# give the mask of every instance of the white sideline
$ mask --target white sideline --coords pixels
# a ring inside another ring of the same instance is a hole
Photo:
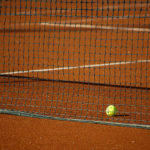
[[[8,75],[21,74],[28,73],[43,72],[53,71],[66,70],[75,69],[79,69],[84,68],[82,69],[89,68],[102,67],[107,66],[124,65],[128,64],[141,63],[149,63],[150,61],[150,60],[136,60],[138,61],[134,61],[120,62],[109,63],[101,64],[85,65],[80,66],[64,67],[54,68],[44,69],[30,70],[20,71],[16,71],[10,72],[0,73],[0,75]]]
[[[61,27],[77,28],[81,28],[92,29],[98,29],[113,30],[122,30],[127,31],[142,32],[150,32],[150,29],[146,28],[138,28],[132,27],[134,28],[128,27],[118,27],[108,26],[96,25],[80,24],[64,24],[66,23],[62,24],[56,23],[42,22],[44,23],[40,22],[42,23],[37,23],[37,24],[45,26],[48,26]]]
[[[109,26],[98,25],[82,24],[76,24],[66,23],[62,23],[46,22],[41,22],[37,23],[15,23],[15,28],[16,30],[18,25],[18,27],[23,26],[27,26],[27,25],[31,27],[32,26],[38,25],[42,26],[57,27],[62,27],[66,28],[64,27],[71,28],[77,28],[82,29],[80,28],[87,29],[97,29],[112,30],[120,30],[124,31],[139,32],[150,32],[150,29],[146,28],[142,28],[128,27],[123,27],[115,26],[117,27]],[[12,25],[14,28],[14,24],[10,24],[9,27],[9,29]],[[2,28],[0,28],[0,29],[4,29]]]

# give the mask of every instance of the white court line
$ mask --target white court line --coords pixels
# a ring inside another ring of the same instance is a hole
[[[15,25],[16,28],[18,24],[18,26],[24,26],[28,25],[30,26],[34,25],[33,26],[37,25],[46,26],[58,27],[62,27],[66,28],[64,27],[75,28],[79,28],[94,29],[98,29],[113,30],[122,30],[126,31],[139,32],[150,32],[150,29],[148,28],[143,28],[127,27],[122,27],[116,26],[118,27],[108,26],[98,25],[82,24],[78,23],[78,24],[75,23],[76,22],[80,21],[81,23],[87,20],[83,20],[81,21],[81,19],[79,20],[73,20],[66,22],[65,21],[60,23],[58,22],[59,23],[55,22],[47,22],[31,23],[20,23],[10,24],[9,27],[10,29],[10,27]],[[86,19],[89,21],[92,19]],[[76,24],[72,24],[73,21],[74,23]],[[5,30],[6,27],[4,27]],[[0,28],[1,29],[2,29],[4,28]]]
[[[10,72],[0,73],[0,75],[9,75],[20,74],[29,73],[42,72],[55,71],[66,70],[75,69],[79,69],[84,68],[82,69],[89,68],[101,67],[108,66],[123,65],[129,64],[140,63],[146,63],[150,62],[150,60],[138,60],[136,61],[119,62],[111,63],[100,64],[88,65],[76,66],[68,67],[70,66],[66,67],[52,68],[48,69],[44,69],[32,70],[20,71],[16,71]]]
[[[95,25],[79,24],[64,24],[66,23],[62,24],[56,23],[42,22],[44,23],[37,23],[37,24],[45,26],[48,26],[61,27],[77,28],[81,28],[92,29],[98,29],[113,30],[122,30],[126,31],[139,32],[150,32],[150,29],[146,28],[138,28],[132,27],[134,28],[128,27],[117,27],[109,26]],[[30,24],[31,26],[31,23]]]
[[[16,22],[15,26],[18,26],[16,25],[21,26],[21,25],[24,26],[29,25],[29,26],[33,25],[35,26],[36,24],[38,25],[45,26],[60,27],[65,27],[74,28],[78,28],[82,29],[80,28],[89,29],[97,29],[112,30],[121,30],[125,31],[140,32],[150,32],[150,29],[146,28],[138,28],[132,27],[134,28],[128,27],[118,27],[108,26],[96,25],[80,24],[73,24],[61,23],[63,24],[56,23],[43,22],[39,23],[18,23],[18,25]]]
[[[118,27],[109,26],[97,25],[83,24],[79,24],[63,23],[47,22],[41,22],[37,23],[20,23],[10,24],[9,27],[10,29],[10,27],[15,25],[15,29],[16,28],[18,24],[19,28],[20,26],[24,26],[28,25],[30,26],[34,25],[33,26],[37,25],[55,27],[62,27],[66,28],[64,27],[73,28],[78,28],[82,29],[80,28],[87,29],[97,29],[112,30],[121,30],[125,31],[140,32],[150,32],[150,29],[146,28],[142,28],[128,27],[122,27],[116,26]],[[0,28],[0,29],[4,29],[2,28]]]
[[[140,32],[150,32],[150,29],[146,28],[138,28],[132,27],[134,28],[128,27],[118,27],[108,26],[96,25],[80,24],[72,24],[62,23],[62,24],[51,22],[53,23],[46,22],[43,22],[39,23],[19,23],[17,24],[16,22],[15,27],[16,30],[18,28],[16,28],[18,24],[19,28],[20,26],[24,26],[29,25],[31,28],[32,24],[33,26],[37,25],[53,27],[62,27],[66,28],[64,27],[73,28],[78,28],[82,29],[80,28],[87,29],[97,29],[112,30],[121,30],[125,31]],[[10,24],[9,27],[12,25],[14,24]]]
[[[105,10],[109,9],[110,10],[120,8],[131,8],[133,6],[138,7],[142,6],[140,7],[145,6],[149,6],[150,4],[145,3],[143,4],[132,4],[125,6],[127,5],[112,6],[108,6],[98,7],[99,10]],[[87,19],[81,18],[83,19],[72,20],[70,21],[66,20],[68,21],[64,21],[60,22],[63,24],[64,23],[81,23],[86,22],[86,23],[92,20],[92,21],[97,20],[97,18],[93,18]],[[132,27],[131,29],[128,28],[121,28],[123,27],[119,28],[117,26],[117,29],[122,30],[133,31],[145,32],[149,32],[150,29],[144,29],[138,28],[134,28],[134,31]],[[127,19],[130,17],[128,16],[118,16],[120,17],[107,18],[103,18],[100,20],[110,20],[114,19],[112,20],[119,19]],[[53,10],[46,11],[48,12],[55,13],[62,12],[63,14],[63,12],[78,11],[76,10],[57,10],[53,9]],[[91,24],[91,28],[102,29],[108,29],[106,30],[110,29],[109,30],[113,28],[114,29],[116,30],[116,28],[114,27],[101,26],[97,27],[99,26],[94,26],[94,28]],[[36,12],[34,11],[32,12],[20,12],[16,14],[36,14]],[[82,28],[82,27],[85,28],[90,28],[87,26],[85,27],[85,25],[83,25],[79,27]],[[76,25],[76,27],[77,29],[79,25]],[[68,25],[66,25],[69,27],[72,27]],[[56,22],[55,26],[57,24]],[[137,16],[132,16],[135,17]],[[51,25],[52,27],[52,22]],[[94,9],[93,7],[92,9]]]

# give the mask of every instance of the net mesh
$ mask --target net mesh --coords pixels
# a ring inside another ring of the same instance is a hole
[[[69,119],[89,120],[94,122],[98,121],[124,124],[127,123],[145,126],[150,124],[150,91],[150,23],[150,0],[54,0],[50,1],[46,0],[1,0],[0,3],[0,94],[0,107],[1,113],[7,112],[11,113],[15,112],[39,115]],[[106,107],[111,104],[115,105],[118,111],[116,116],[112,117],[108,117],[105,112]]]

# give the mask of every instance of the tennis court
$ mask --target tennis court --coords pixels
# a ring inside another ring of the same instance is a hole
[[[1,113],[7,113],[47,118],[73,120],[94,122],[99,123],[143,127],[149,128],[150,122],[150,52],[150,12],[149,14],[150,5],[149,1],[116,1],[88,0],[82,1],[78,0],[56,1],[49,2],[45,1],[25,1],[13,0],[11,1],[1,1],[0,30],[0,89],[0,103]],[[118,110],[117,116],[110,118],[105,113],[105,109],[109,104],[114,104]]]

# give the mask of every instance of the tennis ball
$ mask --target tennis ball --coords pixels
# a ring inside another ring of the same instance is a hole
[[[106,113],[108,116],[112,116],[116,115],[117,112],[117,108],[113,105],[109,105],[106,109]]]

